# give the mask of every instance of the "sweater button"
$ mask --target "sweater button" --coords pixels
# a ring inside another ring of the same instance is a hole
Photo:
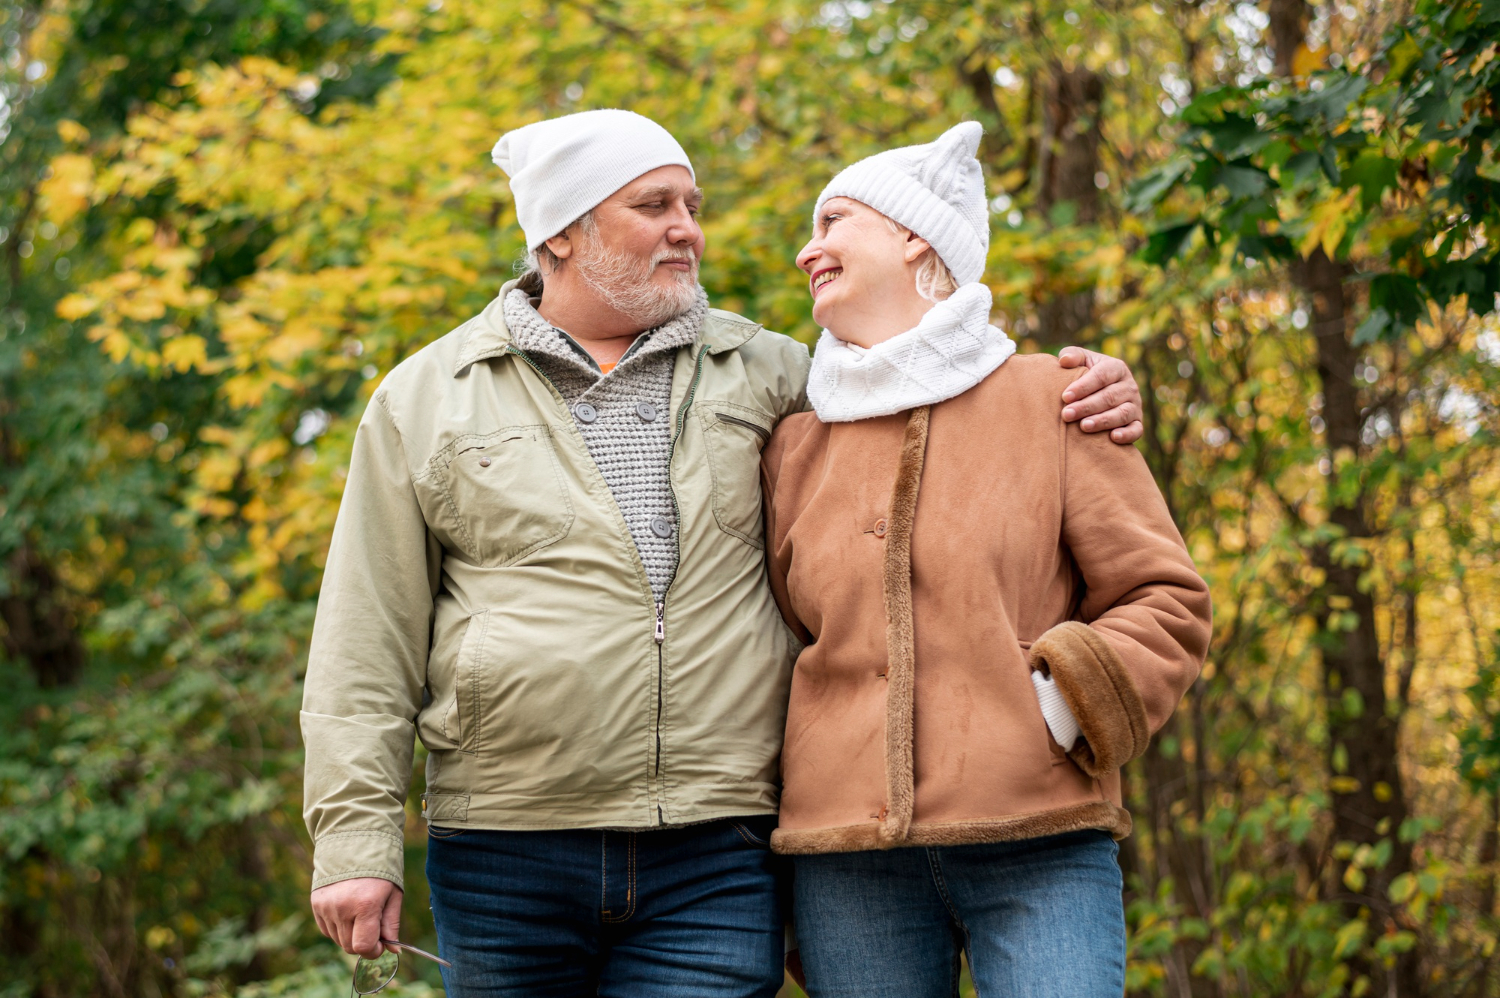
[[[657,516],[650,521],[650,528],[653,534],[660,538],[666,539],[672,535],[672,525],[665,517]]]
[[[879,538],[883,538],[888,533],[888,523],[885,518],[881,518],[876,521],[873,530],[874,535]]]
[[[639,402],[635,408],[636,413],[641,420],[645,422],[654,422],[658,416],[657,408],[649,402]]]
[[[574,414],[579,421],[589,425],[595,422],[598,417],[597,409],[592,405],[586,402],[579,402],[574,409]]]
[[[478,462],[479,466],[484,467],[490,466],[492,460],[487,456],[481,456]]]

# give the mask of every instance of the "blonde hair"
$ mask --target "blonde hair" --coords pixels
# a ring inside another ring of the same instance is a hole
[[[930,247],[919,259],[915,281],[917,294],[925,300],[936,302],[946,299],[958,290],[959,284],[948,267],[942,260],[937,251]],[[892,232],[910,234],[913,230],[886,216],[885,220]]]

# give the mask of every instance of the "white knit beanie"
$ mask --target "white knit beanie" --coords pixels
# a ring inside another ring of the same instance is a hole
[[[960,285],[978,281],[984,270],[989,241],[988,214],[981,166],[975,156],[984,129],[978,122],[966,121],[951,128],[932,143],[896,148],[872,155],[842,170],[822,191],[815,206],[814,219],[820,215],[825,201],[835,197],[848,197],[874,208],[929,242]]]
[[[493,161],[507,174],[529,252],[557,234],[635,178],[662,166],[679,165],[694,173],[684,149],[664,127],[641,115],[620,109],[602,109],[576,113],[529,124],[503,134],[492,150]]]

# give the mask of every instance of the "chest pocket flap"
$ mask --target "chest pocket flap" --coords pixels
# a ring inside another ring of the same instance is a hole
[[[463,434],[432,457],[427,470],[416,483],[433,524],[448,534],[454,545],[475,564],[490,567],[509,565],[568,535],[575,513],[548,426],[542,425],[509,426],[487,433]]]
[[[775,418],[757,409],[724,401],[704,400],[696,410],[703,428],[712,479],[712,508],[719,528],[757,548],[764,547],[764,538],[759,471],[760,452],[771,436]]]

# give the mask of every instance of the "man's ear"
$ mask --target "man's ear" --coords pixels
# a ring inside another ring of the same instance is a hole
[[[545,244],[558,260],[568,259],[572,254],[574,248],[567,230],[545,240]]]
[[[920,259],[932,247],[928,241],[914,233],[909,233],[904,250],[904,258],[906,263],[912,263]]]

